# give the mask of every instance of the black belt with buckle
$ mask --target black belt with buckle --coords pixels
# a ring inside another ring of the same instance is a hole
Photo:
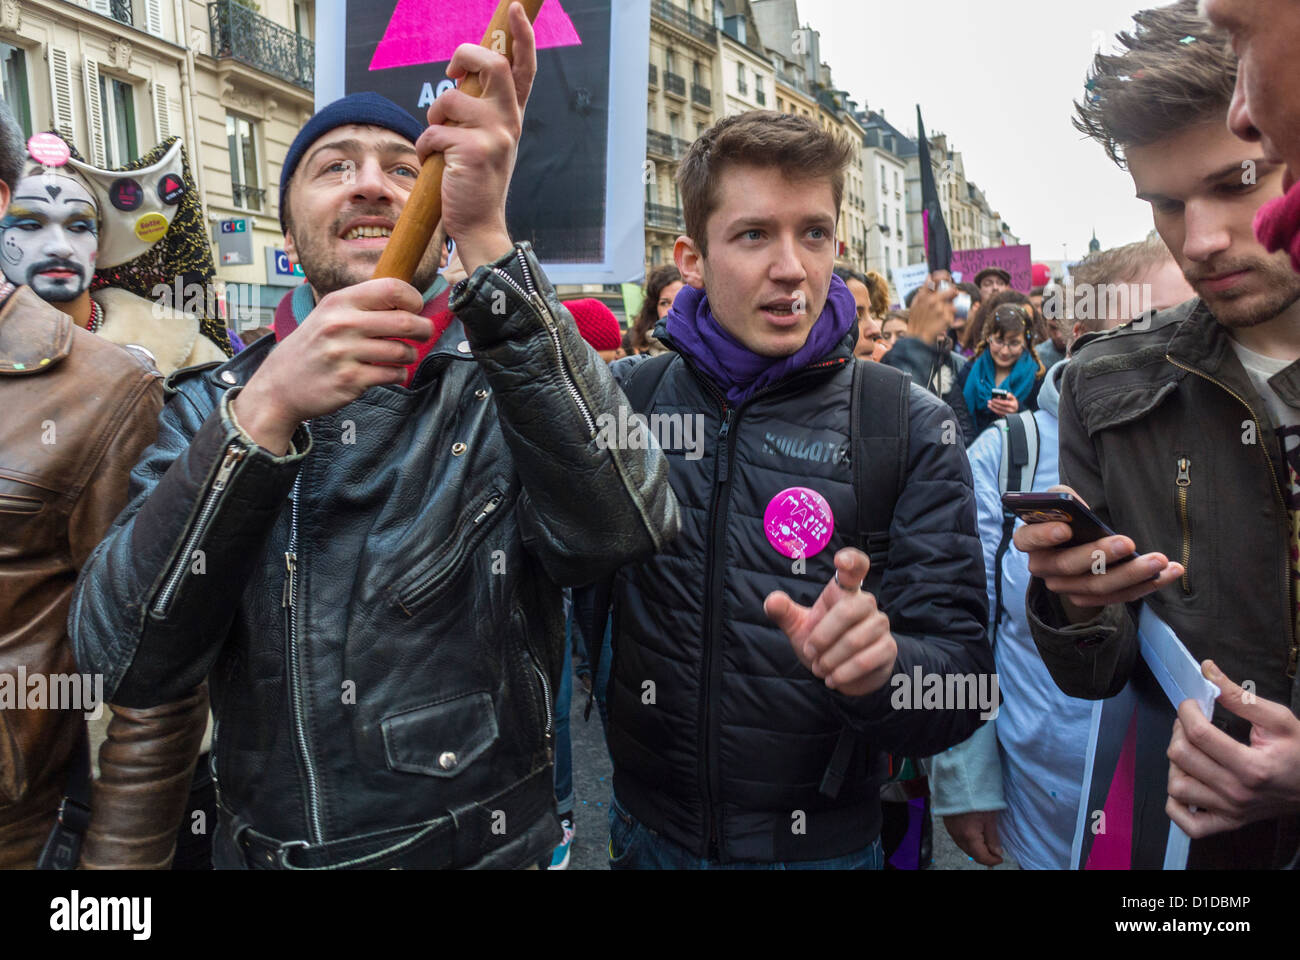
[[[549,764],[489,799],[453,809],[444,816],[415,826],[401,827],[312,845],[304,840],[281,841],[252,829],[251,825],[235,816],[232,830],[233,840],[248,869],[442,869],[473,865],[490,847],[501,846],[537,821],[553,802],[553,775]]]

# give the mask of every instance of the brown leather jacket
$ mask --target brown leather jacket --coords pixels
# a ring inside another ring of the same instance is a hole
[[[83,712],[94,708],[66,709],[69,687],[50,679],[78,673],[66,626],[76,576],[127,500],[128,473],[155,436],[163,396],[158,374],[132,353],[75,327],[69,318],[22,286],[0,306],[0,579],[0,868],[33,867],[55,819]],[[207,712],[207,689],[200,688],[182,702],[147,710],[114,708],[93,794],[93,815],[83,848],[84,866],[163,867],[169,865]]]

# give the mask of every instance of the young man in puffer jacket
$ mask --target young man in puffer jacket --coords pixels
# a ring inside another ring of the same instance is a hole
[[[676,259],[687,285],[655,333],[677,355],[616,363],[616,375],[636,408],[681,435],[660,437],[683,518],[681,535],[654,558],[622,568],[613,582],[614,662],[608,692],[609,744],[615,765],[609,854],[614,868],[879,868],[883,751],[924,757],[964,739],[981,723],[979,704],[922,703],[906,689],[920,675],[987,682],[993,666],[984,635],[986,601],[970,474],[952,411],[929,393],[879,364],[854,364],[855,302],[833,271],[835,229],[850,146],[801,118],[757,111],[722,120],[692,146],[679,175],[689,235],[677,240]],[[879,482],[897,496],[875,572],[862,551],[856,467],[862,484]],[[853,416],[862,416],[858,436],[886,436],[906,418],[890,456],[849,452]],[[854,408],[860,376],[892,393],[893,412]],[[658,377],[652,398],[642,405],[640,377]],[[870,572],[875,595],[861,589]]]

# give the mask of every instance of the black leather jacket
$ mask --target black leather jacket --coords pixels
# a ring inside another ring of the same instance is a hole
[[[562,664],[561,586],[586,583],[660,548],[677,532],[677,511],[660,451],[604,449],[596,441],[595,418],[626,403],[603,362],[585,344],[524,243],[508,256],[475,272],[450,300],[458,316],[423,362],[411,387],[382,387],[299,430],[288,455],[277,458],[249,441],[230,417],[229,401],[275,346],[269,337],[227,363],[174,375],[157,442],[133,472],[129,505],[83,570],[70,618],[79,663],[103,675],[111,699],[138,707],[177,699],[210,673],[216,726],[213,754],[222,825],[216,840],[218,866],[523,866],[557,842],[551,770],[552,693]]]

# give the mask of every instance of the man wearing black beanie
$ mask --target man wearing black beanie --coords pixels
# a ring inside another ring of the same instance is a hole
[[[178,373],[157,440],[132,475],[132,499],[79,581],[70,627],[81,664],[104,674],[107,694],[130,706],[164,702],[209,676],[216,724],[212,757],[220,812],[213,861],[224,868],[520,867],[533,864],[559,841],[551,774],[554,687],[562,660],[561,586],[590,582],[658,549],[677,531],[677,513],[660,450],[609,450],[595,443],[597,418],[616,415],[626,402],[598,357],[584,344],[526,243],[512,244],[505,225],[505,200],[536,60],[531,26],[518,3],[510,8],[515,64],[482,47],[462,45],[447,70],[456,79],[476,72],[485,90],[480,100],[449,90],[431,106],[425,133],[395,105],[372,95],[353,95],[320,111],[286,156],[280,199],[287,249],[308,278],[277,312],[276,331],[225,364]],[[444,298],[430,295],[440,244],[429,249],[415,283],[369,278],[420,169],[421,150],[444,153],[443,222],[469,275]]]

